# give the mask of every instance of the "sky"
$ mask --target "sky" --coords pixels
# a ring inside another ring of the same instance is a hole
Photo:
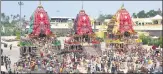
[[[120,7],[124,4],[124,6],[130,14],[131,15],[135,12],[137,13],[142,10],[145,10],[146,12],[153,9],[158,11],[159,7],[162,11],[162,1],[83,1],[83,6],[86,13],[92,17],[97,18],[99,14],[115,14]],[[82,2],[80,1],[41,1],[41,3],[44,8],[47,12],[50,17],[75,17],[82,8]],[[2,1],[1,10],[1,12],[5,13],[7,15],[11,15],[11,14],[15,15],[20,13],[20,6],[18,4],[19,1]],[[29,18],[32,14],[39,4],[39,1],[21,1],[25,4],[22,7],[22,15],[26,15],[26,19],[30,19]],[[58,11],[60,12],[57,12]]]

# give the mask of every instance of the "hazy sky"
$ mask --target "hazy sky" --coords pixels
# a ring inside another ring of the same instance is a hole
[[[148,11],[152,9],[157,10],[158,10],[159,7],[162,11],[162,1],[84,1],[84,9],[88,15],[92,16],[93,17],[97,17],[100,13],[107,14],[114,14],[121,6],[124,3],[125,8],[129,11],[130,15],[131,14],[135,12],[137,12],[136,13],[142,10]],[[75,17],[76,17],[76,14],[81,10],[82,2],[80,1],[41,1],[42,5],[44,8],[48,13],[50,17],[58,16]],[[1,11],[8,15],[15,14],[19,14],[20,10],[19,9],[18,1],[2,1],[2,4]],[[37,7],[39,3],[39,1],[21,1],[25,4],[22,7],[22,15],[26,15],[26,19],[30,19],[29,18],[34,11]],[[59,10],[61,12],[56,12]]]

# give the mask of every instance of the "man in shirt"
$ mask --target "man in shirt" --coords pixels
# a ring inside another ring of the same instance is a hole
[[[9,57],[8,62],[9,68],[11,64],[11,61]]]
[[[46,73],[49,73],[50,71],[50,69],[48,65],[46,68]]]
[[[12,44],[10,44],[10,51],[12,48]]]
[[[1,54],[3,54],[3,49],[1,49]]]
[[[53,72],[53,69],[51,65],[49,68],[49,70],[50,74],[54,73]]]

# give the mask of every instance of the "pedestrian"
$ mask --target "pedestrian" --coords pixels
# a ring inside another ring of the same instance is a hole
[[[1,65],[4,65],[4,56],[1,56]]]
[[[114,64],[111,69],[111,73],[115,73],[115,69]]]
[[[7,57],[5,55],[4,58],[4,62],[5,62]]]
[[[60,67],[60,73],[62,73],[63,69],[64,68]]]
[[[37,63],[38,64],[38,68],[40,71],[41,67],[41,61],[39,59]]]
[[[49,68],[49,73],[52,74],[53,74],[53,67],[51,65]]]
[[[88,70],[87,68],[88,74],[90,72],[91,68],[91,64],[89,62],[88,66]]]
[[[5,65],[6,69],[8,69],[7,61],[6,60]]]
[[[93,72],[93,74],[97,71],[96,70],[94,66],[91,71],[92,74]]]
[[[11,67],[8,72],[10,74],[12,74]]]
[[[3,71],[1,71],[1,74],[5,74],[5,72]]]
[[[8,62],[9,68],[11,64],[11,61],[9,57]]]
[[[111,65],[111,61],[109,59],[107,63],[109,69]]]
[[[1,54],[3,54],[3,49],[1,49]]]
[[[12,48],[12,44],[10,44],[10,51]]]

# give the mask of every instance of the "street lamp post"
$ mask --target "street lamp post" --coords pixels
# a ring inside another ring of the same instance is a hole
[[[21,0],[20,1],[19,3],[18,1],[18,3],[20,7],[20,13],[19,22],[20,20],[19,26],[21,26],[22,21],[21,16],[21,6],[25,4],[22,2],[21,1]],[[22,32],[21,31],[22,31],[20,27],[20,41],[21,43],[21,36]]]

